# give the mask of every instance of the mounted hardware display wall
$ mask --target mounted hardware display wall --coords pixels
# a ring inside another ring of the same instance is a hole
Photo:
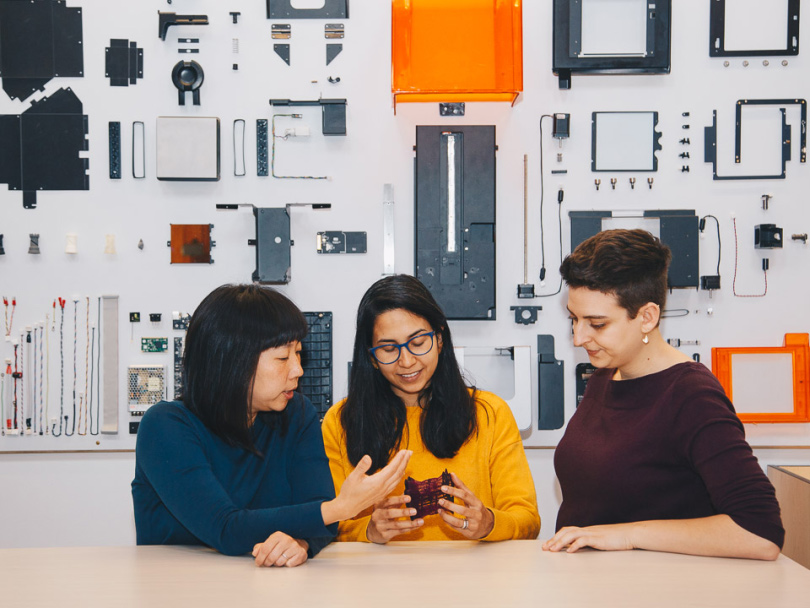
[[[617,27],[615,38],[606,46],[590,46],[589,33],[609,27],[601,18],[600,3],[596,0],[554,0],[553,55],[553,73],[559,77],[559,89],[571,89],[571,74],[666,74],[670,73],[671,0],[657,0],[630,6],[639,11],[644,11],[646,31],[642,44],[637,48],[623,48],[628,39]]]
[[[462,0],[392,0],[392,88],[394,103],[417,102],[504,101],[514,103],[523,89],[522,1]]]
[[[672,250],[672,259],[668,273],[668,288],[699,287],[699,221],[693,210],[648,210],[643,212],[621,213],[610,211],[569,211],[571,225],[571,244],[572,250],[581,242],[603,230],[603,221],[609,218],[615,218],[619,221],[630,218],[641,218],[657,220],[659,238]],[[612,227],[626,227],[617,225]],[[654,233],[654,229],[649,230]]]
[[[416,126],[415,193],[416,233],[416,276],[426,285],[446,313],[448,319],[495,319],[495,152],[495,126]]]
[[[810,422],[810,350],[807,333],[787,333],[784,339],[784,347],[730,347],[712,348],[712,371],[717,377],[729,398],[735,405],[739,417],[743,422],[758,423]],[[791,394],[786,393],[787,388],[792,389]]]

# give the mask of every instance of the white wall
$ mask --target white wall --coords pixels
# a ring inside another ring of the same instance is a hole
[[[280,206],[290,203],[332,203],[331,211],[292,210],[292,283],[281,288],[304,310],[334,311],[334,400],[344,394],[356,307],[365,289],[382,274],[382,184],[395,184],[396,270],[413,273],[413,150],[416,125],[443,124],[435,104],[400,104],[394,116],[390,93],[390,7],[384,0],[352,0],[342,55],[324,67],[323,21],[294,21],[291,41],[272,41],[263,1],[228,7],[214,0],[183,3],[76,0],[83,8],[85,78],[51,80],[45,93],[70,86],[82,100],[90,125],[90,190],[86,192],[40,192],[38,209],[23,210],[20,194],[0,188],[0,226],[7,255],[0,257],[0,293],[18,297],[13,333],[44,318],[54,299],[112,294],[120,295],[120,434],[95,437],[0,437],[0,546],[127,544],[135,541],[129,487],[133,472],[133,454],[102,451],[131,449],[135,440],[126,433],[125,369],[128,365],[155,362],[171,367],[171,356],[140,353],[140,336],[172,336],[170,312],[192,311],[203,296],[222,282],[248,282],[254,268],[253,219],[249,211],[216,212],[217,202]],[[729,60],[729,66],[708,57],[708,4],[702,0],[679,0],[673,11],[672,73],[667,76],[574,76],[572,90],[560,91],[551,70],[551,2],[524,1],[524,93],[517,104],[469,103],[466,116],[451,123],[497,125],[497,321],[451,323],[456,344],[475,346],[536,345],[537,333],[554,335],[557,358],[565,361],[566,416],[574,412],[573,366],[587,359],[570,344],[564,295],[545,299],[537,325],[515,325],[509,305],[526,304],[515,297],[516,285],[523,281],[523,154],[530,154],[529,274],[541,294],[555,291],[557,279],[556,191],[565,188],[564,211],[594,209],[631,210],[685,208],[720,218],[722,239],[722,289],[710,298],[706,292],[676,290],[667,307],[689,309],[689,316],[664,321],[664,336],[702,342],[684,349],[708,363],[714,346],[779,346],[786,332],[807,332],[807,246],[787,240],[784,249],[772,252],[766,298],[735,298],[731,290],[735,256],[731,212],[736,214],[740,239],[737,291],[750,294],[763,288],[759,254],[753,250],[753,225],[774,222],[788,234],[810,229],[804,198],[810,184],[809,168],[799,163],[797,110],[788,107],[788,122],[793,125],[793,153],[785,180],[716,182],[703,158],[703,131],[717,108],[721,169],[732,172],[733,105],[740,98],[807,98],[810,91],[807,56],[772,58],[767,68],[760,58]],[[648,189],[642,172],[633,191],[622,173],[614,192],[605,173],[597,193],[590,168],[590,113],[611,110],[658,110],[662,149],[653,189]],[[279,170],[333,176],[322,183],[256,177],[255,170],[255,120],[272,116],[268,98],[314,99],[320,96],[348,98],[348,137],[322,138],[319,109],[300,109],[312,137],[279,143]],[[174,183],[155,180],[155,120],[156,116],[219,116],[222,127],[222,179],[215,183]],[[555,145],[545,132],[546,169],[563,167],[569,174],[545,178],[547,286],[539,286],[539,116],[554,112],[571,112],[571,138],[563,144],[564,163],[555,164]],[[762,464],[806,463],[810,425],[746,425],[753,445],[792,448],[756,450]],[[213,266],[170,265],[167,243],[171,223],[214,223]],[[145,50],[145,75],[135,86],[112,88],[104,77],[104,49],[112,38],[129,38]],[[544,537],[552,531],[560,495],[552,468],[553,448],[528,450],[540,502]],[[201,107],[179,107],[169,72],[179,59],[197,59],[206,71]],[[314,233],[324,230],[368,231],[367,255],[321,256],[315,254]],[[156,38],[156,10],[209,14],[211,26],[170,28],[166,43]],[[135,119],[146,122],[147,180],[130,178],[130,127]],[[120,119],[123,132],[123,180],[107,178],[107,122]],[[233,119],[247,121],[247,177],[233,177],[231,142]],[[745,162],[755,170],[773,161],[773,140],[746,137]],[[701,242],[701,274],[711,274],[717,258],[712,225]],[[70,406],[72,374],[72,306],[66,309],[66,403]],[[531,430],[524,435],[527,448],[554,447],[563,432]],[[58,331],[51,335],[51,415],[58,406]],[[199,55],[177,55],[177,37],[200,37]],[[291,42],[293,67],[286,66],[271,50],[274,42]],[[16,114],[29,106],[0,95],[0,114]],[[65,233],[78,233],[79,255],[64,254]],[[27,255],[29,232],[40,233],[41,256]],[[103,254],[105,234],[116,234],[117,255]],[[83,338],[79,331],[77,377],[83,385]],[[532,421],[537,419],[536,369],[532,374]],[[128,322],[129,311],[140,311],[145,320],[133,329]],[[163,323],[153,328],[146,319],[149,312],[163,312]],[[762,193],[773,194],[769,212],[759,208]],[[690,173],[681,173],[683,150],[690,151]],[[751,125],[770,124],[772,113],[751,118]],[[564,216],[563,251],[569,252],[569,225]],[[238,25],[231,24],[231,9],[243,12]],[[0,343],[0,358],[11,356],[10,345]],[[239,38],[239,55],[232,54],[232,38]],[[688,149],[676,142],[686,135],[692,142]],[[342,77],[339,85],[328,84],[328,75]],[[501,385],[490,387],[508,397]]]

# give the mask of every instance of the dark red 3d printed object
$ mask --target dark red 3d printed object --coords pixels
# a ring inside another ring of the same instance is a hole
[[[405,494],[411,497],[411,500],[407,507],[416,509],[416,514],[410,517],[412,520],[434,514],[438,512],[439,506],[438,501],[442,498],[452,502],[454,497],[441,491],[441,486],[454,486],[451,476],[446,469],[440,476],[422,481],[417,481],[410,477],[405,480]]]

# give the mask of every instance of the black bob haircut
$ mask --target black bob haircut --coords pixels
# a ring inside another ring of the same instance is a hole
[[[307,333],[306,319],[293,302],[277,291],[257,285],[221,285],[203,299],[193,314],[187,331],[182,374],[182,393],[180,400],[215,434],[231,445],[236,445],[252,451],[250,403],[252,399],[253,384],[260,354],[265,350],[303,340]],[[287,429],[285,412],[262,412],[263,420],[272,426],[281,425],[282,430]]]
[[[430,452],[440,458],[452,458],[477,429],[477,408],[474,392],[470,394],[457,363],[446,316],[429,291],[418,279],[409,275],[394,275],[379,280],[367,290],[358,307],[356,332],[348,395],[341,412],[341,422],[346,436],[347,456],[355,467],[365,453],[372,458],[371,473],[385,466],[399,446],[407,416],[406,406],[392,390],[389,383],[374,365],[368,349],[372,346],[375,322],[380,315],[391,310],[401,309],[425,319],[435,333],[434,348],[441,348],[435,373],[419,399],[422,408],[420,427],[423,442]]]

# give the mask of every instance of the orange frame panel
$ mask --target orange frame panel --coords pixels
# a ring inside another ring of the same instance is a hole
[[[513,104],[523,89],[522,0],[392,0],[392,88],[395,108],[397,102],[507,101]]]
[[[749,423],[793,423],[810,422],[810,346],[807,333],[790,333],[785,335],[784,347],[734,347],[712,348],[712,371],[723,387],[729,399],[733,402],[732,385],[732,354],[788,354],[792,355],[794,408],[793,413],[743,413],[738,415],[742,422]]]

